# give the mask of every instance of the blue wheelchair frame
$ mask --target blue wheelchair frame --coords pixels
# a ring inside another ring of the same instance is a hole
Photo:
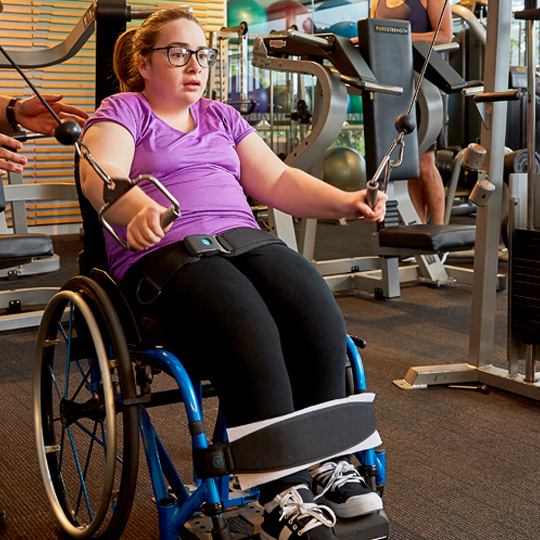
[[[139,423],[159,516],[160,540],[176,540],[181,527],[200,509],[202,504],[221,505],[223,509],[239,506],[257,499],[258,489],[253,489],[249,494],[234,498],[230,497],[228,476],[195,480],[198,486],[191,494],[187,491],[157,434],[145,409],[139,407]],[[167,374],[174,378],[180,390],[189,422],[203,421],[201,382],[193,383],[179,360],[170,352],[160,349],[145,349],[144,356],[155,363]],[[372,489],[379,489],[385,484],[385,453],[372,448],[360,452],[356,455],[364,469],[374,471],[375,479]],[[350,336],[347,336],[347,353],[353,376],[354,392],[358,393],[366,390],[365,373],[360,353]],[[208,449],[208,442],[205,434],[192,435],[192,444],[194,449]],[[226,441],[225,423],[220,413],[216,432],[222,443]],[[171,491],[176,498],[171,497]]]
[[[120,536],[129,517],[137,478],[139,433],[143,442],[158,513],[160,540],[176,540],[190,518],[200,512],[213,520],[212,540],[230,540],[231,536],[224,513],[228,509],[242,506],[259,498],[257,489],[242,491],[230,490],[229,476],[206,471],[203,478],[193,477],[193,490],[185,486],[152,423],[146,408],[183,401],[190,429],[192,449],[200,454],[210,448],[203,426],[203,394],[208,388],[199,381],[193,382],[178,358],[162,348],[147,345],[133,334],[137,329],[134,318],[129,325],[130,311],[118,288],[108,286],[101,273],[91,278],[76,275],[48,303],[37,337],[34,383],[35,420],[39,462],[49,500],[65,532],[74,538],[111,540]],[[381,492],[385,481],[385,452],[371,448],[357,453],[361,472],[370,487]],[[388,521],[382,512],[357,523],[347,519],[347,530],[341,540],[368,540],[387,537]],[[357,345],[362,343],[347,336],[347,393],[360,393],[366,390],[365,372]],[[154,373],[160,371],[173,378],[179,389],[153,392],[149,388]],[[212,444],[227,443],[225,423],[219,411]],[[122,419],[123,430],[115,431],[116,418]],[[371,528],[378,531],[376,536],[369,536]],[[217,453],[211,459],[222,459]],[[141,393],[136,392],[135,379]],[[68,463],[69,452],[74,461]]]

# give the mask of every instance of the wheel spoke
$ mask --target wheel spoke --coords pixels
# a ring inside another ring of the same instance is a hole
[[[93,521],[93,516],[89,498],[84,477],[79,458],[71,430],[70,428],[67,428],[68,435],[70,440],[72,450],[78,474],[80,482],[80,488],[83,493],[89,515],[90,520]],[[78,515],[79,506],[77,506],[75,515]]]
[[[72,339],[74,308],[73,304],[70,302],[70,311],[68,331],[67,334],[64,325],[61,320],[58,323],[59,329],[67,346],[66,357],[66,381],[65,398],[68,394],[68,387],[70,369],[71,363]],[[95,358],[92,362],[86,374],[84,372],[79,359],[74,359],[80,373],[83,377],[79,386],[71,399],[75,399],[83,385],[85,385],[89,392],[93,392],[89,380],[89,376],[94,366]]]
[[[57,379],[52,365],[47,365],[48,369],[51,380],[56,390],[58,397],[61,398],[61,393]]]
[[[94,429],[92,434],[90,438],[90,445],[87,452],[87,457],[83,473],[84,481],[86,485],[86,479],[89,465],[92,453],[95,439],[97,440],[95,435],[97,430],[97,426],[98,422],[94,422]],[[82,494],[82,488],[79,493],[76,505],[76,511],[77,515],[80,507],[81,500]]]
[[[97,442],[100,446],[104,448],[106,447],[105,438],[104,434],[103,433],[103,438],[101,441],[96,435],[94,431],[94,433],[92,432],[79,422],[75,421],[72,426],[76,426],[83,432],[87,434],[92,442]]]
[[[86,389],[92,394],[93,398],[96,394],[88,381],[91,373],[95,368],[96,359],[94,358],[92,361],[90,366],[86,374],[84,372],[80,364],[79,360],[76,361],[76,365],[77,365],[82,376],[83,377],[78,387],[74,393],[71,399],[74,400],[78,395],[83,387],[86,386]]]

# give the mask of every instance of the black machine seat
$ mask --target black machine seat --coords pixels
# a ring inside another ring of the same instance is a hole
[[[0,269],[8,268],[27,263],[36,258],[46,258],[54,255],[54,250],[52,241],[49,236],[42,234],[8,234],[4,235],[0,235]]]
[[[470,249],[474,245],[476,228],[472,225],[411,225],[407,226],[397,226],[379,229],[379,243],[381,247],[421,250],[428,252],[444,252]]]

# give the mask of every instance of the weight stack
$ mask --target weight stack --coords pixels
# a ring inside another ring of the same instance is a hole
[[[510,302],[512,331],[520,338],[523,343],[532,345],[540,343],[540,231],[521,229],[515,229],[512,245],[511,272],[511,285],[512,297]]]

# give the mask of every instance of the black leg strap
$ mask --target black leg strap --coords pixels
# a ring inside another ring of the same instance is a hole
[[[369,441],[368,449],[381,443],[377,433],[372,403],[373,395],[366,393],[326,403],[267,421],[227,430],[232,442],[212,445],[209,450],[193,450],[195,471],[201,478],[219,476],[225,474],[250,475],[260,476],[259,483],[288,474],[293,469],[304,468],[328,458],[361,449],[362,443]]]

